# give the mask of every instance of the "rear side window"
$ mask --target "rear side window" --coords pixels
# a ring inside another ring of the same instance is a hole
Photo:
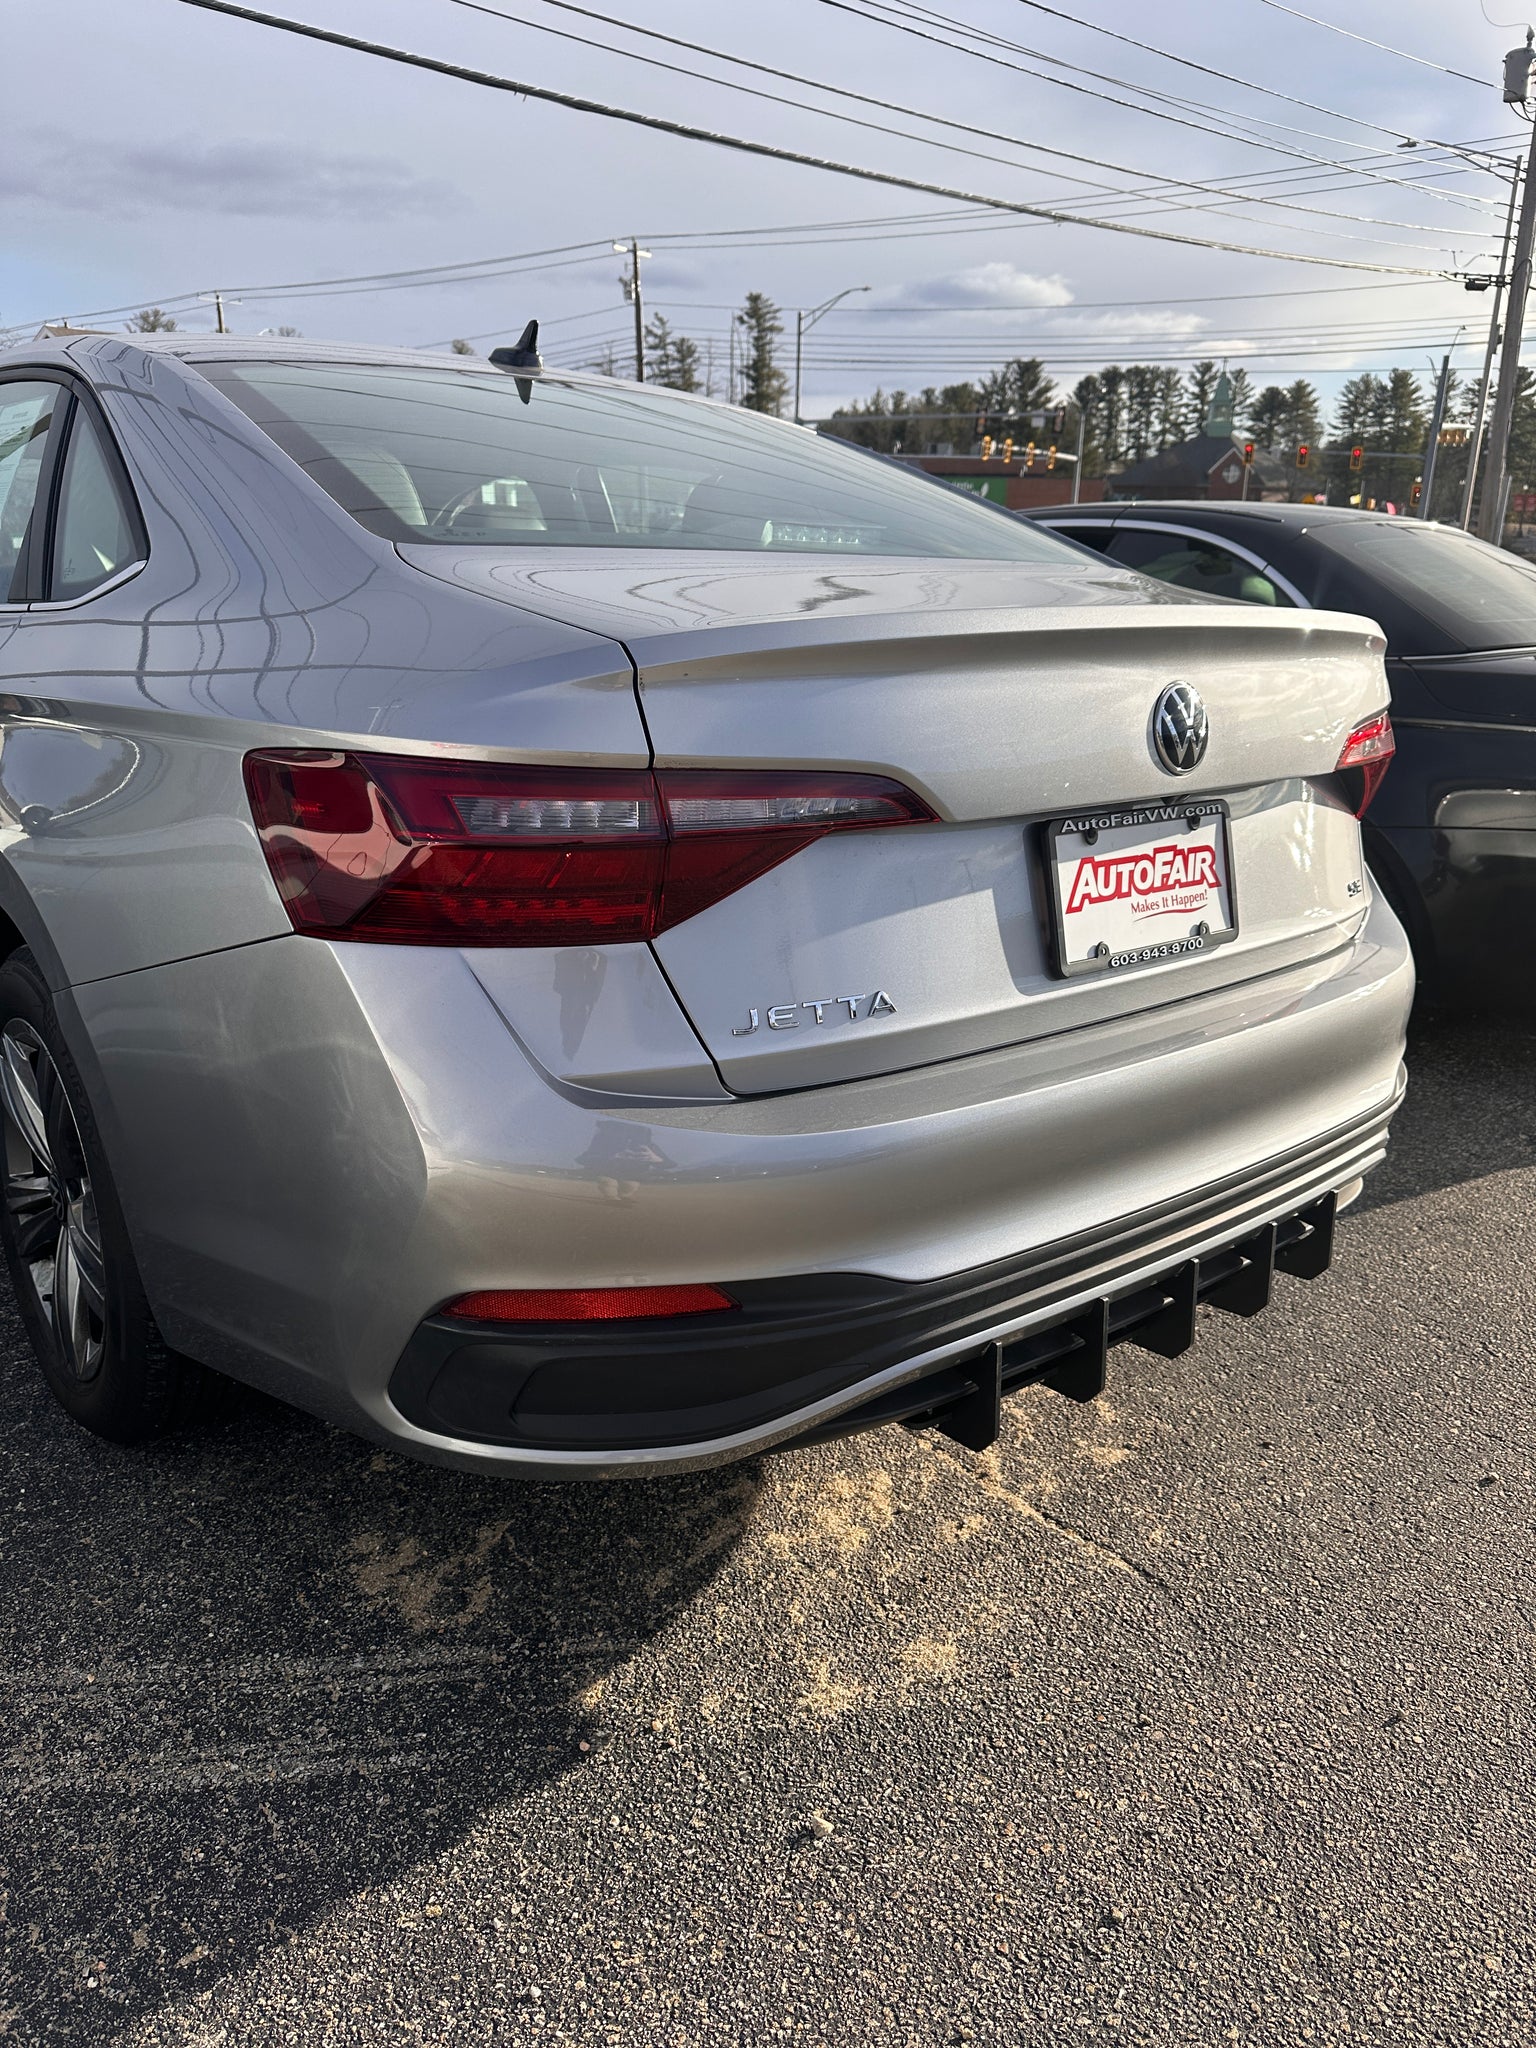
[[[1053,520],[1048,523],[1050,530],[1082,546],[1100,553],[1108,553],[1114,532],[1113,527],[1107,523],[1093,523],[1075,524]]]
[[[82,403],[76,409],[61,475],[49,595],[54,602],[83,596],[140,558],[142,551],[137,525],[120,487],[102,432],[89,409]]]
[[[1211,596],[1274,607],[1291,607],[1294,601],[1249,561],[1211,540],[1163,531],[1123,528],[1116,531],[1109,552],[1113,560],[1173,586]]]
[[[1051,535],[834,441],[752,412],[704,405],[662,391],[444,369],[322,363],[206,363],[200,370],[364,527],[388,540],[418,544],[778,551],[861,556],[908,555],[1031,561],[1067,568],[1079,559]]]
[[[34,513],[49,431],[63,394],[59,386],[47,381],[0,382],[0,602],[24,602],[25,545]]]
[[[1405,518],[1379,519],[1367,515],[1322,521],[1307,534],[1319,566],[1317,604],[1361,612],[1381,622],[1394,653],[1422,655],[1536,646],[1536,568],[1515,555],[1458,531]]]

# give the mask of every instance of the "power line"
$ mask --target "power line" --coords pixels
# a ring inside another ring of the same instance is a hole
[[[1442,272],[1348,258],[1269,249],[1091,217],[943,185],[901,174],[857,166],[628,109],[493,74],[233,4],[235,0],[177,0],[183,4],[492,89],[771,160],[788,163],[1059,224],[1091,227],[1134,237],[1269,259],[1388,275],[1440,277]]]
[[[988,50],[977,51],[916,26],[912,21],[866,11],[864,6],[852,4],[852,0],[820,0],[822,4],[860,19],[950,49],[1000,65],[1005,68],[1066,90],[1191,129],[1205,136],[1216,135],[1298,161],[1337,167],[1333,162],[1286,145],[1214,127],[1210,119],[1190,119],[1140,106],[1092,88],[992,55]],[[1042,54],[982,31],[966,30],[992,45],[1017,49],[1034,57]],[[1412,190],[1433,190],[1381,173],[1372,173],[1377,180]]]
[[[893,15],[896,20],[885,25],[901,25],[903,16],[959,31],[991,47],[1007,49],[1100,83],[1110,83],[1208,120],[1212,112],[1247,129],[1264,128],[1347,146],[1347,139],[1302,127],[1293,120],[1285,121],[1261,115],[1245,114],[1227,107],[1212,108],[1205,101],[1198,101],[1085,65],[1081,65],[941,13],[914,0],[865,0],[865,4],[880,11],[876,18]],[[1256,139],[1247,135],[1236,138],[1247,141]],[[1247,80],[1235,81],[1247,88]],[[1150,50],[1154,46],[1136,45]],[[1154,50],[1153,54],[1169,54]]]
[[[1160,48],[1048,4],[1043,0],[1017,0],[1019,4],[1151,54],[1204,75],[1222,80],[1308,110],[1408,141],[1416,140],[1399,130],[1312,102]]]
[[[914,108],[903,107],[881,97],[848,89],[643,26],[567,0],[541,0],[545,6],[724,63],[887,112],[905,114],[924,122],[1027,151],[1153,181],[1170,190],[1198,191],[1229,202],[1266,204],[1289,211],[1372,226],[1379,225],[1366,216],[1313,207],[1284,197],[1251,194],[1201,180],[1169,180],[1161,174],[1143,171]],[[821,107],[642,54],[508,12],[483,0],[449,0],[451,4],[632,61],[766,101],[918,143],[1017,168],[1011,160]],[[1098,180],[1063,173],[1077,183],[1119,199],[1156,195],[1127,194]],[[1388,224],[1431,235],[1443,231],[1427,224],[1392,222]],[[1379,244],[1386,238],[1337,236]],[[1205,210],[1174,206],[1171,211]]]
[[[1418,56],[1299,10],[1278,0],[1261,0],[1261,4],[1334,33],[1447,75],[1453,76],[1482,87],[1487,87],[1491,81]]]

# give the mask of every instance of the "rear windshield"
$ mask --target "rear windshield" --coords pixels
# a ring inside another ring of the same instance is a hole
[[[204,363],[198,368],[364,527],[391,541],[453,545],[688,548],[1041,561],[1067,566],[1081,559],[1046,532],[803,429],[741,410],[708,407],[663,392],[465,371],[305,363]]]
[[[1395,653],[1441,654],[1536,645],[1536,568],[1514,555],[1453,529],[1427,526],[1406,518],[1388,520],[1367,519],[1321,521],[1308,535],[1324,567],[1313,594],[1318,605],[1362,612],[1381,621]]]

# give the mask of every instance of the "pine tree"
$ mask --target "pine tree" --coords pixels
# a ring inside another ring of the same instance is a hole
[[[1126,371],[1111,364],[1099,372],[1100,400],[1099,437],[1105,465],[1109,468],[1120,467],[1124,450],[1124,415]]]
[[[679,391],[696,392],[701,388],[700,353],[696,343],[690,338],[676,333],[664,317],[657,314],[648,324],[645,331],[645,348],[648,380],[656,384]]]
[[[1284,430],[1286,445],[1293,448],[1299,445],[1316,443],[1321,433],[1321,404],[1315,388],[1305,379],[1297,379],[1286,389],[1287,411]]]
[[[1278,385],[1271,385],[1264,388],[1252,403],[1242,427],[1244,433],[1266,450],[1283,445],[1289,420],[1290,406],[1287,391]]]
[[[1155,446],[1160,450],[1186,438],[1183,422],[1184,408],[1182,380],[1177,370],[1163,367],[1156,372],[1157,384],[1154,430]]]
[[[1053,381],[1046,375],[1043,360],[1036,358],[1016,358],[989,374],[982,382],[980,389],[983,409],[996,418],[1000,427],[1023,424],[1029,413],[1050,408],[1055,402]]]
[[[788,392],[788,379],[777,360],[776,346],[784,328],[778,307],[763,293],[750,292],[735,319],[742,336],[741,404],[744,408],[779,416]]]
[[[1192,365],[1185,380],[1184,417],[1186,438],[1193,438],[1205,434],[1205,424],[1220,373],[1219,366],[1214,360],[1206,359]]]
[[[1332,430],[1334,441],[1343,444],[1356,444],[1363,440],[1379,406],[1380,380],[1371,372],[1364,372],[1347,380],[1341,388],[1336,405]]]
[[[1152,452],[1158,397],[1158,370],[1145,365],[1130,365],[1125,372],[1125,449],[1133,461],[1139,461]]]
[[[142,334],[177,331],[177,320],[158,307],[150,307],[133,315],[126,324],[129,332]]]

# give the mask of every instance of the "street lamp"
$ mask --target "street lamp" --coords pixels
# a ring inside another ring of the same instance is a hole
[[[804,334],[845,297],[859,293],[871,291],[872,287],[868,285],[844,289],[810,311],[796,310],[796,327],[793,414],[796,425],[801,423],[802,353]]]

